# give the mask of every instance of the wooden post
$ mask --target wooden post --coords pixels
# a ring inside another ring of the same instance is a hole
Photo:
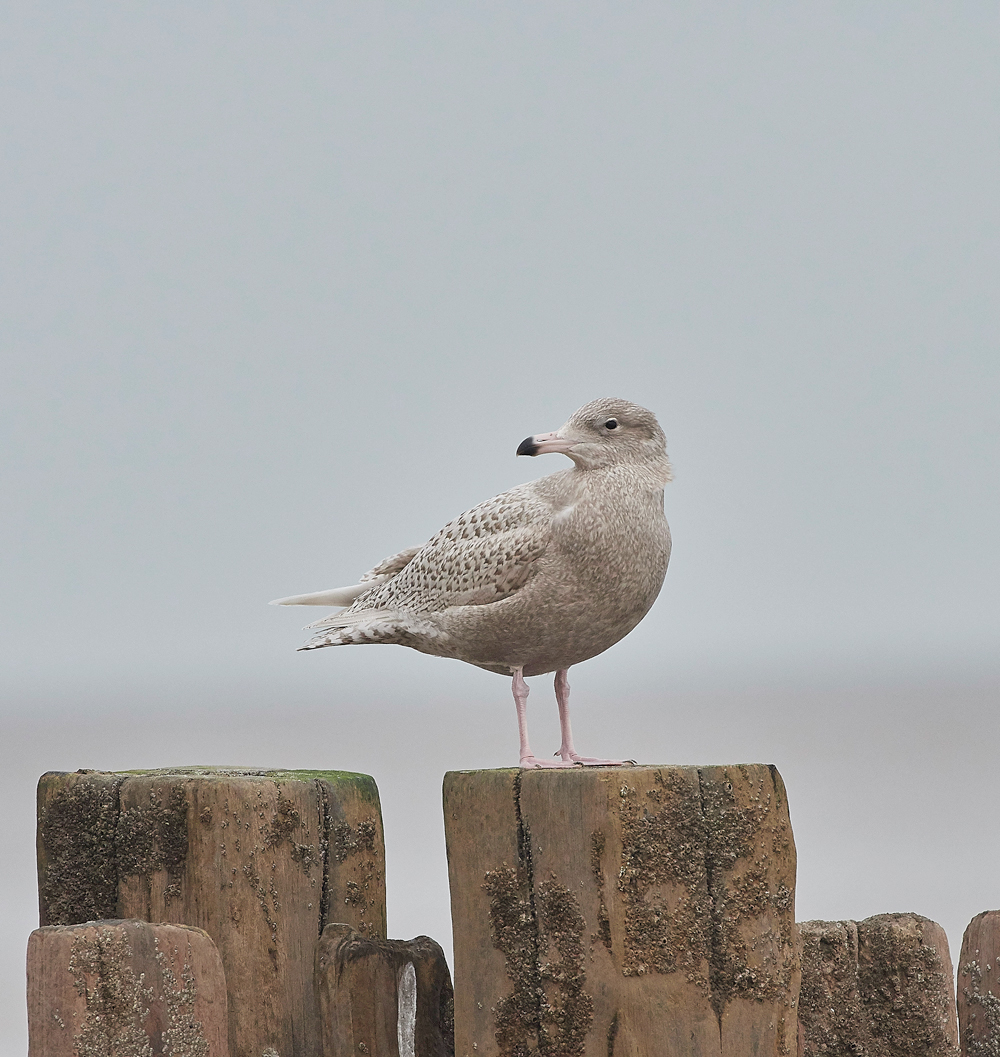
[[[802,983],[799,1006],[800,1057],[830,1057],[835,1054],[870,1054],[874,1057],[954,1057],[959,1050],[952,969],[946,936],[941,926],[916,914],[883,914],[857,922],[810,921],[799,924],[802,941]]]
[[[783,783],[773,767],[751,765],[726,767],[646,767],[559,770],[451,772],[444,779],[444,803],[455,948],[457,1057],[513,1057],[527,1052],[594,1057],[777,1057],[794,1051],[799,965],[794,919],[795,852]]]
[[[964,934],[959,963],[957,1008],[960,1031],[962,1057],[987,1057],[1000,1051],[1000,911],[988,911],[978,915],[971,921]]]
[[[184,1057],[229,1057],[226,986],[221,960],[213,942],[203,930],[181,925],[153,924],[137,921],[97,921],[84,925],[42,927],[29,937],[27,963],[29,1038],[29,1057],[80,1057],[109,1054]]]
[[[378,791],[371,777],[343,772],[261,771],[231,769],[185,768],[135,773],[49,773],[40,779],[38,794],[38,851],[41,924],[67,924],[95,917],[181,922],[204,928],[219,948],[229,986],[230,1048],[234,1057],[256,1057],[270,1049],[284,1057],[316,1057],[321,1042],[312,977],[315,947],[324,924],[342,919],[366,936],[385,937],[384,849]]]
[[[865,1054],[870,1050],[870,1031],[858,988],[858,927],[855,921],[806,921],[798,924],[802,946],[802,977],[799,1001],[799,1057]]]
[[[342,1057],[353,1053],[372,1057],[451,1057],[454,1053],[453,996],[450,976],[442,948],[430,937],[422,936],[410,941],[371,940],[344,924],[330,924],[324,930],[316,955],[316,982],[323,1034],[322,1057]]]

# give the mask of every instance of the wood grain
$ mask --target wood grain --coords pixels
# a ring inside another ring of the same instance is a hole
[[[446,775],[444,793],[456,963],[456,1054],[513,1057],[526,1052],[593,1057],[777,1057],[794,1052],[799,964],[794,919],[795,854],[783,785],[772,767],[749,765],[729,768],[654,767],[462,772]]]
[[[327,920],[344,920],[365,936],[385,937],[384,847],[378,793],[372,778],[343,772],[288,772],[235,769],[182,768],[142,773],[47,774],[39,783],[39,883],[44,922],[72,923],[73,916],[98,906],[106,916],[184,923],[205,929],[219,947],[230,991],[230,1046],[234,1057],[257,1057],[269,1048],[284,1057],[315,1057],[321,1043],[312,974],[316,943]]]
[[[964,934],[959,962],[957,1006],[962,1057],[983,1057],[1000,1052],[1000,911],[987,911],[978,915],[971,921]]]
[[[188,926],[112,920],[72,926],[46,926],[34,931],[29,938],[27,962],[29,1038],[29,1057],[203,1057],[229,1057],[226,983],[219,953],[206,932]]]
[[[857,1054],[874,1057],[956,1057],[958,1049],[954,980],[946,935],[940,925],[918,914],[882,914],[857,922],[810,921],[799,924],[803,947],[803,972],[799,1008],[799,1057],[853,1057]]]
[[[316,953],[316,983],[322,1026],[322,1057],[340,1057],[347,1054],[367,1054],[371,1057],[450,1057],[454,1054],[453,995],[450,975],[441,946],[425,935],[409,941],[369,939],[345,924],[330,924],[325,929]]]

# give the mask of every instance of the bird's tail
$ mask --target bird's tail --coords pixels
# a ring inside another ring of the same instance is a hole
[[[342,611],[329,614],[322,618],[304,626],[304,630],[323,630],[341,628],[347,628],[368,622],[372,620],[382,621],[395,615],[394,610],[384,609],[364,609],[355,611]]]
[[[375,643],[395,643],[404,644],[415,635],[423,639],[440,637],[442,633],[435,623],[395,610],[377,610],[373,609],[335,614],[309,625],[308,629],[316,629],[317,633],[299,650],[307,650],[339,645]]]

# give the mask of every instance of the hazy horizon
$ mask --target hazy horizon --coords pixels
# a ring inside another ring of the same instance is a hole
[[[343,584],[486,497],[566,464],[562,457],[515,458],[521,438],[556,427],[598,395],[623,395],[657,412],[676,473],[665,500],[675,546],[661,599],[629,638],[571,673],[579,747],[672,763],[775,762],[786,780],[799,852],[799,918],[915,910],[946,924],[953,953],[972,914],[1000,905],[993,825],[966,806],[992,772],[1000,683],[998,246],[997,9],[985,3],[681,4],[303,4],[74,5],[10,6],[2,26],[1,331],[4,347],[1,557],[7,601],[0,619],[5,847],[0,1056],[24,1054],[23,953],[34,920],[33,787],[43,770],[220,763],[360,769],[378,780],[387,824],[390,931],[450,943],[439,789],[444,770],[515,763],[516,729],[508,682],[472,668],[395,649],[296,651],[309,615],[266,606],[270,598]],[[556,729],[550,681],[534,679],[529,706],[532,737],[548,752]]]

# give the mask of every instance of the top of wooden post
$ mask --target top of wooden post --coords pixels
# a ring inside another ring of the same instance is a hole
[[[456,1054],[500,1057],[536,1051],[602,1057],[610,1052],[685,1057],[780,1057],[794,1052],[800,967],[794,915],[795,851],[784,785],[773,765],[740,764],[708,766],[646,766],[451,771],[444,778],[444,804],[454,936],[456,993]]]
[[[315,770],[234,766],[189,765],[185,766],[148,769],[130,769],[110,771],[83,769],[74,772],[50,771],[41,776],[40,782],[51,776],[61,776],[72,774],[103,776],[175,776],[225,779],[230,778],[260,778],[278,782],[285,781],[308,781],[323,780],[335,785],[349,784],[361,795],[373,803],[378,803],[378,789],[373,777],[363,773],[340,770]]]

